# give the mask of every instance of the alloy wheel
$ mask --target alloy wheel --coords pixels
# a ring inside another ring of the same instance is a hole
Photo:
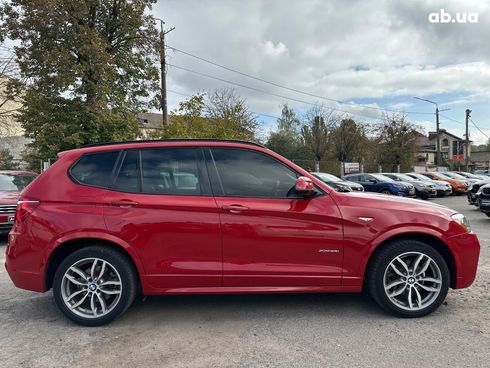
[[[418,252],[406,252],[395,257],[388,265],[385,270],[383,280],[383,284],[386,295],[391,303],[404,310],[411,311],[417,311],[428,307],[436,300],[441,291],[442,285],[442,274],[440,269],[436,262],[426,254]]]
[[[123,288],[122,280],[118,272],[114,266],[105,260],[98,258],[84,258],[71,265],[63,275],[61,285],[61,294],[63,301],[68,309],[73,313],[84,318],[99,318],[108,314],[116,307],[121,297]]]

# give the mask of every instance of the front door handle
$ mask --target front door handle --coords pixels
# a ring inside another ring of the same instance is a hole
[[[111,202],[112,207],[113,206],[116,206],[122,208],[129,208],[138,205],[138,203],[131,200],[123,199],[124,200],[120,200]]]
[[[228,211],[228,212],[236,214],[240,213],[249,209],[250,208],[240,205],[225,205],[221,207],[224,211]]]

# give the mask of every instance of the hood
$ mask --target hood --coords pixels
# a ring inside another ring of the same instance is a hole
[[[16,191],[0,191],[0,205],[16,205],[19,197],[20,192]]]
[[[447,207],[438,204],[417,199],[408,198],[377,193],[367,192],[361,192],[359,193],[342,193],[342,197],[346,196],[347,202],[353,200],[356,207],[378,208],[382,208],[385,210],[398,210],[429,214],[446,216],[448,217],[458,212]],[[344,202],[344,199],[340,197],[340,202]]]
[[[341,182],[351,187],[362,187],[362,185],[358,183],[346,180]]]

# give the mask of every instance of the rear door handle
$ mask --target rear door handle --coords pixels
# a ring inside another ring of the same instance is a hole
[[[138,202],[135,202],[131,200],[123,199],[124,200],[112,201],[111,204],[113,206],[117,206],[121,208],[129,208],[138,205]]]
[[[247,210],[250,208],[240,205],[225,205],[221,207],[224,211],[228,211],[228,212],[237,214]]]

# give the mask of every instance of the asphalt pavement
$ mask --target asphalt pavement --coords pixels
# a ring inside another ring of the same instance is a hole
[[[51,292],[40,294],[14,288],[3,266],[5,237],[0,242],[0,366],[8,367],[278,367],[490,367],[490,219],[476,209],[468,205],[464,196],[432,200],[463,213],[469,218],[482,246],[477,280],[470,288],[450,291],[445,303],[432,315],[418,319],[401,319],[385,314],[364,294],[243,295],[199,296],[155,296],[135,303],[124,315],[108,326],[91,328],[77,326],[63,317],[54,304]]]

